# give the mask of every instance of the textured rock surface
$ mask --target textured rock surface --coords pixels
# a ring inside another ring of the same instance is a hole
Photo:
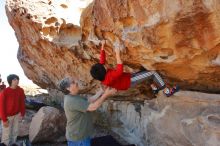
[[[73,18],[75,18],[73,11],[71,13],[71,7],[75,1],[55,0],[7,0],[6,6],[6,10],[9,22],[15,31],[19,44],[18,59],[26,75],[38,85],[44,88],[56,88],[57,81],[66,76],[74,76],[84,81],[83,87],[84,91],[92,91],[96,87],[96,83],[89,74],[90,66],[99,60],[99,40],[107,39],[106,51],[108,55],[107,66],[113,67],[115,64],[113,49],[119,49],[123,51],[123,58],[125,65],[125,70],[132,72],[137,71],[141,66],[149,69],[156,70],[170,82],[178,83],[182,89],[196,90],[200,91],[220,93],[220,0],[190,0],[192,1],[177,0],[95,0],[83,11],[80,22],[80,26],[74,24]],[[161,95],[155,99],[141,103],[121,101],[106,102],[101,109],[109,119],[110,127],[114,132],[118,134],[129,143],[135,143],[139,146],[181,145],[198,146],[217,146],[220,142],[220,117],[219,112],[220,100],[219,95],[204,94],[195,92],[186,92],[180,91],[178,95],[171,98],[166,98]],[[122,93],[123,100],[141,100],[147,97],[139,95],[143,92],[146,96],[146,86],[142,85],[135,90],[130,90]],[[57,91],[50,90],[51,93],[57,95]],[[115,100],[120,98],[118,95]],[[55,138],[53,134],[52,141]]]
[[[66,118],[64,112],[61,111],[55,108],[47,106],[48,107],[42,107],[32,119],[30,126],[29,133],[29,138],[32,143],[41,142],[61,142],[65,141],[65,136]]]
[[[114,132],[119,134],[123,139],[129,143],[137,144],[137,146],[206,146],[218,146],[220,143],[220,95],[207,94],[196,92],[185,91],[181,91],[171,98],[166,98],[160,93],[159,97],[155,99],[149,101],[149,100],[144,103],[118,102],[113,102],[109,101],[104,104],[101,109],[107,119],[108,124]]]
[[[83,11],[80,22],[81,26],[74,25],[72,20],[75,16],[69,12],[71,7],[75,1],[26,0],[7,0],[6,6],[6,10],[9,22],[15,31],[19,44],[18,59],[26,75],[38,85],[45,88],[48,87],[55,88],[57,81],[65,76],[73,76],[78,77],[85,81],[83,89],[90,90],[96,85],[89,74],[90,65],[97,62],[99,57],[98,40],[106,39],[108,41],[106,49],[108,56],[108,67],[115,64],[112,48],[118,48],[124,51],[123,59],[126,66],[126,71],[135,71],[142,66],[148,69],[158,70],[160,73],[170,81],[180,84],[182,88],[210,92],[220,92],[220,6],[220,0],[194,0],[190,1],[176,0],[172,1],[168,0],[157,0],[153,1],[149,0],[122,0],[118,1],[104,0],[95,0]],[[138,90],[134,93],[140,94]]]

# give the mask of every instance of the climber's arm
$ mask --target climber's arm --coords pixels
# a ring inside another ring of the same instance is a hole
[[[123,65],[120,55],[120,50],[119,49],[115,49],[116,57],[117,65],[115,69],[111,72],[112,80],[112,81],[118,79],[123,73]]]
[[[102,42],[101,40],[101,46],[100,59],[100,64],[105,64],[105,59],[106,57],[104,49],[105,41],[104,39]]]
[[[123,64],[122,59],[121,61],[120,51],[117,47],[115,50],[117,64]]]

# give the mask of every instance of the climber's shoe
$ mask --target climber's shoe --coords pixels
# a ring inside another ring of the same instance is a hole
[[[176,85],[171,88],[167,88],[169,87],[164,88],[163,93],[168,97],[172,96],[173,94],[179,91],[179,86],[177,85]]]

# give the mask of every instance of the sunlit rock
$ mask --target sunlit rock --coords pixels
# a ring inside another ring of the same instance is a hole
[[[6,6],[6,10],[9,22],[15,31],[19,44],[18,59],[26,75],[38,85],[44,88],[48,87],[52,88],[56,88],[57,81],[66,76],[74,76],[83,80],[86,84],[83,89],[91,91],[96,84],[92,79],[89,73],[90,68],[92,64],[98,62],[99,56],[99,48],[98,43],[103,39],[107,40],[106,50],[108,55],[107,62],[108,66],[115,66],[114,49],[121,49],[123,52],[123,59],[126,70],[132,72],[136,71],[142,66],[148,69],[157,70],[168,82],[177,83],[183,88],[208,92],[220,92],[220,68],[219,64],[220,46],[220,1],[216,0],[209,1],[205,0],[201,1],[194,0],[190,1],[184,1],[179,0],[171,1],[167,0],[161,1],[138,0],[132,1],[125,0],[121,1],[100,0],[96,0],[89,4],[90,1],[82,1],[78,4],[76,1],[38,0],[31,1],[17,0],[7,0]],[[79,27],[79,16],[75,14],[82,12]]]
[[[120,135],[123,139],[129,143],[137,144],[135,145],[140,146],[160,146],[164,145],[171,146],[218,146],[220,142],[220,134],[219,136],[220,128],[220,95],[216,94],[206,94],[197,92],[185,91],[180,91],[173,96],[169,98],[164,97],[163,93],[159,93],[158,98],[151,100],[145,101],[145,103],[138,103],[123,101],[109,101],[105,102],[100,111],[104,113],[103,116],[107,117],[108,125],[114,132]]]

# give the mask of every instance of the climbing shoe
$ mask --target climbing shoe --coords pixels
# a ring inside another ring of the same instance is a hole
[[[173,86],[172,88],[167,88],[169,87],[164,88],[163,93],[168,97],[172,96],[172,95],[178,91],[179,91],[179,86],[175,85],[177,86]]]

